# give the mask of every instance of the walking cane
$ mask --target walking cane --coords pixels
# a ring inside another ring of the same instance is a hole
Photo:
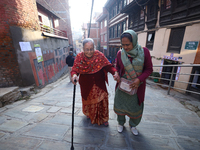
[[[71,142],[71,150],[74,150],[73,141],[73,136],[74,122],[74,111],[75,101],[75,97],[76,85],[74,85],[73,98],[72,112],[72,129]],[[73,81],[76,83],[76,80]]]

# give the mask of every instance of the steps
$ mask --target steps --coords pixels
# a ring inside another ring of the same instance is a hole
[[[27,87],[18,88],[20,87],[14,87],[0,88],[0,108],[5,106],[6,105],[10,104],[25,97],[28,97],[35,92],[34,86],[31,86]]]

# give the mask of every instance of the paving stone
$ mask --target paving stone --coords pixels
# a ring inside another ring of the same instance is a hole
[[[108,142],[107,140],[106,146],[113,148],[118,148],[123,149],[124,148],[128,148],[128,142],[126,142],[126,140],[124,139],[126,139],[124,135],[119,133],[115,132],[117,134],[110,134],[108,138]]]
[[[2,107],[0,109],[0,113],[6,110],[8,108]]]
[[[50,124],[49,124],[42,123],[38,124],[29,131],[25,133],[24,134],[24,135],[36,137],[40,137],[50,139],[62,140],[64,135],[67,131],[70,128],[67,126],[62,125]]]
[[[9,108],[7,109],[12,108],[13,108],[27,101],[25,100],[19,100],[21,101],[13,102],[12,104],[4,106],[6,107],[4,108]]]
[[[72,114],[72,108],[63,108],[59,111],[62,113]],[[76,114],[76,112],[80,110],[79,108],[75,108],[74,110],[74,114]]]
[[[183,117],[183,115],[179,117],[187,124],[185,125],[189,125],[200,126],[200,118],[197,116],[193,114],[192,116],[192,114],[190,115],[185,114]]]
[[[40,144],[41,140],[39,139],[35,139],[27,137],[21,137],[17,136],[19,137],[12,137],[2,141],[0,141],[0,150],[31,150],[36,149],[36,147]]]
[[[16,108],[17,109],[7,110],[8,111],[4,112],[4,115],[9,116],[13,118],[17,118],[21,119],[28,115],[28,113],[27,112],[23,112]]]
[[[191,139],[177,138],[178,145],[179,144],[182,148],[182,149],[187,150],[200,150],[200,142],[196,141],[195,141]]]
[[[23,120],[30,122],[31,121],[35,123],[41,122],[43,120],[48,117],[48,114],[40,113],[32,113],[23,118]]]
[[[57,103],[59,102],[56,100],[47,100],[49,101],[45,101],[44,100],[43,105],[45,105],[53,106]]]
[[[193,126],[183,126],[175,125],[171,127],[174,129],[178,136],[184,136],[192,138],[196,138],[196,139],[200,140],[200,127],[198,126],[199,127],[195,126],[197,127]]]
[[[23,127],[27,125],[27,123],[25,122],[20,121],[16,120],[10,120],[6,122],[1,125],[0,126],[0,130],[8,132],[14,132]]]
[[[52,141],[45,141],[36,149],[39,150],[70,150],[71,146],[71,144],[67,142],[63,142],[57,141],[58,142]],[[84,147],[79,145],[73,144],[75,150],[85,150]]]
[[[72,105],[72,102],[58,102],[56,105],[56,106],[61,107],[68,107]]]
[[[4,136],[6,134],[4,133],[0,132],[0,138]]]
[[[137,150],[177,150],[179,149],[176,144],[174,140],[169,138],[158,136],[147,136],[144,134],[140,134],[137,136],[132,135],[131,137],[131,141],[132,149]]]
[[[153,114],[152,113],[156,114],[161,113],[166,113],[166,108],[161,108],[153,106],[144,106],[144,112],[142,113],[147,114],[145,113],[149,114]]]
[[[72,119],[72,116],[62,115],[57,115],[51,119],[45,122],[52,124],[56,124],[65,125],[71,126],[72,122],[71,123]],[[80,121],[81,123],[82,118],[80,117],[74,117],[74,125],[77,125],[75,126],[79,125]]]
[[[5,122],[6,118],[2,116],[0,116],[0,124],[4,123]]]
[[[32,106],[34,105],[30,106],[26,108],[25,108],[21,111],[30,112],[36,112],[40,111],[45,107],[36,106]]]
[[[61,108],[62,107],[49,107],[51,108],[46,111],[49,113],[54,113],[58,112]]]
[[[74,143],[79,144],[90,144],[98,146],[101,146],[104,142],[105,144],[105,140],[106,134],[104,131],[92,129],[84,128],[78,128],[74,129]],[[71,142],[71,132],[73,131],[69,130],[66,135],[64,139],[65,140],[69,142]]]
[[[163,114],[158,115],[160,114],[152,115],[145,114],[143,117],[146,121],[157,122],[163,123],[174,124],[182,124],[176,116],[172,115],[165,114],[164,116],[164,114],[162,115]]]
[[[145,135],[166,135],[164,136],[174,135],[172,131],[171,131],[169,126],[165,124],[152,123],[146,122],[145,123],[141,122],[137,127],[138,130],[140,134]]]

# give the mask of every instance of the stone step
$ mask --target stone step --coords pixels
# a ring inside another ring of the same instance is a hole
[[[0,88],[0,107],[2,107],[8,104],[12,103],[20,98],[21,98],[21,92],[19,91],[19,87],[8,87],[6,88]]]
[[[32,95],[30,94],[35,94],[35,90],[34,86],[30,86],[28,87],[14,87],[0,88],[0,108],[8,104],[10,104],[24,97],[28,97]]]

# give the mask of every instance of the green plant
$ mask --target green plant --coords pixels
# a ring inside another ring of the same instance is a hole
[[[159,72],[154,72],[153,71],[152,76],[157,78],[153,78],[153,81],[157,83],[158,82],[159,82],[160,75]]]

